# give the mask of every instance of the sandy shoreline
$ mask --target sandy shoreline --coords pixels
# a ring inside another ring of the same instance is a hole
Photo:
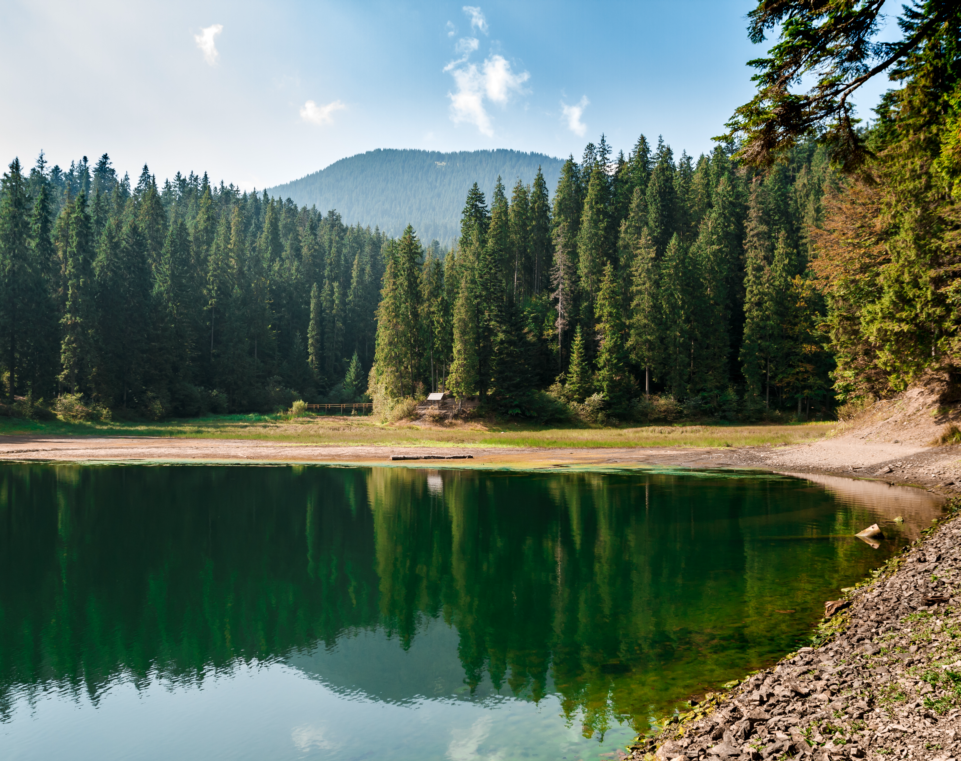
[[[961,489],[961,446],[931,447],[889,443],[870,443],[844,437],[791,446],[707,448],[679,447],[566,448],[460,447],[426,446],[338,446],[293,444],[275,441],[150,437],[15,436],[0,436],[0,461],[105,462],[203,462],[220,463],[401,465],[406,467],[536,469],[569,468],[625,469],[655,467],[684,468],[748,468],[800,474],[841,476],[891,484],[909,484],[947,497]],[[416,456],[471,455],[467,460],[408,460],[398,463],[390,460],[393,455]]]

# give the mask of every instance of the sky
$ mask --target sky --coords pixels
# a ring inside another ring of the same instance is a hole
[[[505,148],[579,158],[586,143],[605,133],[613,149],[628,152],[642,132],[653,142],[662,134],[677,154],[707,152],[736,107],[753,97],[749,60],[766,52],[746,39],[747,12],[756,4],[750,0],[509,1],[431,2],[294,0],[207,2],[200,0],[149,2],[101,0],[0,0],[0,27],[7,31],[0,49],[0,158],[6,166],[15,156],[31,167],[42,149],[49,161],[65,167],[86,154],[93,162],[106,151],[117,169],[136,178],[145,162],[159,179],[192,171],[248,189],[273,186],[312,173],[344,157],[380,148],[414,148],[443,151]],[[887,85],[874,83],[856,100],[865,116]]]

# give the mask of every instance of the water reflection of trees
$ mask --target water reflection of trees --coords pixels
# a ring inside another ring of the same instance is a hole
[[[824,510],[829,496],[781,480],[637,478],[586,474],[539,476],[446,471],[441,492],[428,490],[425,472],[399,469],[9,466],[0,469],[0,712],[9,714],[14,696],[55,685],[97,698],[114,679],[198,683],[238,662],[268,661],[322,643],[329,647],[348,629],[381,629],[408,648],[424,616],[443,619],[458,632],[458,656],[471,690],[487,675],[499,691],[537,701],[553,687],[570,717],[582,711],[585,732],[603,731],[613,720],[638,721],[686,694],[723,680],[793,645],[800,622],[815,618],[820,592],[861,575],[878,556],[850,541],[800,541],[799,533],[845,533],[867,516]]]

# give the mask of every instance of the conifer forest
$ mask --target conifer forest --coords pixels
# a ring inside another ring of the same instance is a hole
[[[135,183],[118,175],[106,153],[93,165],[84,158],[65,171],[41,158],[28,170],[14,159],[3,176],[0,206],[0,362],[6,398],[52,399],[75,394],[107,411],[156,418],[283,408],[294,401],[353,401],[368,395],[382,411],[442,388],[459,398],[476,397],[489,412],[544,421],[575,414],[602,422],[669,418],[750,419],[779,411],[802,418],[829,415],[838,401],[892,394],[932,370],[953,370],[961,354],[961,160],[960,11],[951,3],[927,2],[902,19],[903,42],[875,52],[900,87],[887,93],[870,121],[853,118],[844,89],[876,72],[849,69],[828,42],[834,33],[858,36],[878,20],[869,3],[835,31],[811,10],[808,30],[785,26],[770,58],[756,60],[758,96],[737,111],[713,151],[696,158],[643,136],[616,154],[604,136],[564,163],[555,188],[539,173],[530,185],[505,176],[487,198],[475,184],[465,197],[458,240],[450,247],[421,239],[411,226],[397,239],[267,194],[244,193],[192,173],[159,183],[146,166]],[[828,72],[818,87],[786,109],[784,81],[816,63]],[[752,40],[782,21],[783,11],[763,3],[751,15]]]

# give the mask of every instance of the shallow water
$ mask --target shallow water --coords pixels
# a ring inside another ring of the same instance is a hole
[[[378,468],[16,465],[0,465],[0,757],[7,759],[452,759],[617,759],[619,749],[684,700],[764,665],[807,641],[824,603],[867,574],[938,515],[938,507],[918,492],[891,500],[886,493],[770,475],[737,473],[542,474]],[[877,520],[888,537],[876,551],[851,535]]]

